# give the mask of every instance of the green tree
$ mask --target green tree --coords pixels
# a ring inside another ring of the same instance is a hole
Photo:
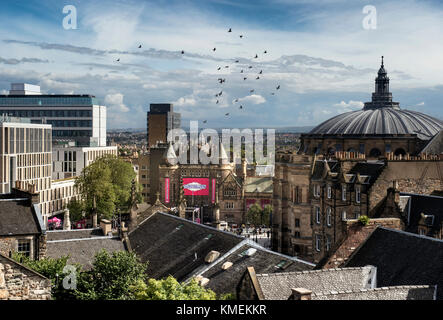
[[[262,217],[261,224],[268,226],[270,225],[270,220],[273,209],[271,205],[266,205],[262,211]]]
[[[257,225],[261,224],[262,216],[262,209],[260,205],[256,203],[255,203],[251,205],[247,213],[247,215],[246,217],[248,222],[257,226]]]
[[[119,251],[111,253],[103,250],[96,254],[91,271],[81,273],[78,282],[76,293],[77,298],[83,300],[123,300],[136,299],[132,288],[138,284],[144,281],[146,277],[145,272],[148,265],[140,262],[134,253],[123,251]]]
[[[80,176],[76,178],[75,186],[81,191],[83,203],[87,212],[91,212],[93,207],[94,199],[95,199],[98,214],[100,218],[104,218],[111,219],[117,208],[121,210],[127,210],[130,202],[130,198],[132,181],[135,177],[135,173],[130,163],[111,155],[107,155],[98,159],[88,166],[84,168]]]
[[[196,280],[192,279],[188,284],[180,284],[174,277],[170,276],[161,280],[149,279],[147,284],[144,282],[140,282],[135,286],[132,289],[136,298],[140,300],[216,300],[217,298],[216,294],[212,290],[204,288],[198,284]]]
[[[81,200],[72,199],[68,204],[67,207],[69,210],[70,220],[73,222],[79,221],[79,220],[83,219],[83,214],[85,211],[85,203]]]

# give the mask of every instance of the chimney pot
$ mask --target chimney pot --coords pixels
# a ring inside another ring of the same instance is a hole
[[[292,300],[311,300],[312,291],[304,288],[292,288]]]

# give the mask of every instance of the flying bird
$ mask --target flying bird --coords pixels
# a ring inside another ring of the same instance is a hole
[[[213,51],[216,51],[216,48],[214,46]]]
[[[267,51],[265,49],[264,54],[267,54]]]
[[[216,103],[217,105],[219,102],[219,100],[217,100]]]
[[[244,77],[243,80],[246,80],[247,78],[248,77]]]
[[[239,109],[243,109],[243,107],[244,106],[240,105]]]
[[[221,92],[217,94],[220,96],[222,95],[222,91],[219,91]]]
[[[239,72],[242,73],[243,73],[243,69]]]
[[[219,66],[217,70],[221,70],[221,66],[220,68]]]
[[[236,99],[235,98],[235,102],[238,102],[240,100]]]
[[[229,68],[229,66],[225,66],[225,68]]]
[[[184,51],[182,49],[181,54],[184,54]]]
[[[239,35],[240,38],[243,38],[243,35]]]
[[[115,61],[119,62],[120,60],[120,58],[119,58]]]
[[[260,70],[259,74],[262,74],[262,70]]]
[[[238,61],[240,60],[235,60],[236,63],[240,62]]]
[[[257,53],[254,58],[258,58],[258,57]]]
[[[233,29],[229,28],[228,32],[232,32],[232,30]]]
[[[247,67],[250,69],[253,67],[251,66]]]
[[[138,48],[142,48],[142,45],[139,45]]]
[[[249,91],[251,92],[249,93],[252,93],[256,90],[253,89]]]
[[[207,120],[204,120],[203,123],[207,123]]]
[[[271,95],[275,95],[274,91],[273,93],[272,91]]]
[[[226,113],[225,116],[229,116],[229,113]]]
[[[258,77],[257,75],[256,80],[260,79],[259,75]]]
[[[280,85],[279,84],[276,88],[278,91],[280,89]]]

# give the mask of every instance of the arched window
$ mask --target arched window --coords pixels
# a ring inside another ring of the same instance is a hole
[[[372,148],[369,154],[369,157],[379,157],[381,155],[381,151],[377,148],[373,148],[373,150]]]

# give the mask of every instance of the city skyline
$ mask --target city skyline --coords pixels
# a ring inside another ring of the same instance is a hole
[[[311,4],[306,1],[235,2],[227,0],[170,2],[166,8],[161,1],[100,1],[92,3],[84,1],[59,1],[8,3],[0,15],[0,94],[7,94],[10,82],[25,82],[39,85],[44,93],[93,94],[108,108],[108,128],[143,128],[150,103],[173,103],[176,110],[182,114],[183,123],[193,120],[208,121],[203,127],[313,126],[340,113],[361,109],[374,90],[373,81],[380,63],[380,56],[384,55],[394,100],[399,101],[401,108],[419,111],[439,118],[443,116],[439,103],[443,95],[443,59],[438,55],[443,45],[435,41],[442,26],[443,6],[436,1],[419,2],[411,1],[371,2],[377,11],[377,29],[365,30],[361,24],[366,15],[362,10],[368,3],[359,0],[351,4],[338,0],[326,0]],[[74,4],[77,12],[77,30],[66,30],[63,26],[63,7]],[[252,64],[245,82],[238,70]],[[224,84],[217,83],[219,77],[227,79]],[[220,100],[214,95],[223,90]],[[261,69],[260,79],[255,79]]]

